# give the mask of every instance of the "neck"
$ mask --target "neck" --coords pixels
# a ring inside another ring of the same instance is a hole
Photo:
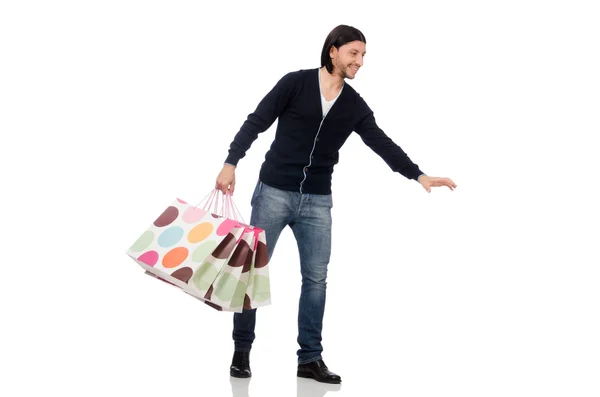
[[[329,90],[340,90],[344,83],[344,79],[339,75],[335,69],[334,70],[332,75],[327,71],[326,67],[322,67],[320,70],[322,88]]]

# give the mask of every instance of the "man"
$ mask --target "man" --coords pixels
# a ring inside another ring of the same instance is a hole
[[[377,125],[371,110],[362,98],[345,80],[354,78],[362,65],[366,50],[366,38],[358,29],[341,24],[330,32],[322,50],[320,68],[290,72],[282,77],[248,117],[232,142],[224,165],[216,180],[216,189],[233,194],[235,187],[235,168],[260,133],[265,131],[278,119],[276,137],[265,157],[251,201],[252,209],[250,224],[265,230],[269,261],[282,231],[287,225],[291,228],[297,241],[301,265],[302,283],[298,319],[298,376],[328,383],[341,383],[340,376],[328,370],[322,358],[321,336],[326,296],[326,281],[331,245],[331,213],[332,203],[331,180],[334,166],[338,161],[338,151],[353,131],[396,172],[407,178],[417,180],[428,193],[434,186],[447,186],[452,190],[457,186],[451,179],[426,176],[410,159]],[[235,347],[230,372],[233,377],[251,377],[249,355],[254,338],[256,309],[234,313],[233,338]]]

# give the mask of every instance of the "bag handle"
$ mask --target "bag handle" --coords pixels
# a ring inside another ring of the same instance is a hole
[[[196,208],[204,202],[203,210],[207,211],[211,211],[211,206],[213,214],[245,223],[240,211],[235,204],[229,191],[225,194],[223,194],[219,200],[218,195],[220,190],[215,188],[194,207]]]

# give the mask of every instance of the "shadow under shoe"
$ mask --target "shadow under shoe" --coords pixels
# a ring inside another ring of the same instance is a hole
[[[250,352],[241,352],[235,351],[233,356],[232,361],[230,368],[230,376],[238,378],[247,378],[251,377],[250,363],[249,356]]]
[[[299,364],[297,374],[298,377],[306,378],[310,378],[318,381],[319,382],[333,384],[341,384],[341,377],[338,375],[330,371],[322,359],[306,364]]]
[[[312,379],[305,379],[297,376],[297,392],[296,397],[323,397],[329,392],[336,392],[341,390],[342,384],[330,384],[326,383],[316,382]],[[242,380],[235,379],[238,381],[244,381]],[[248,395],[243,397],[249,397]]]
[[[252,380],[249,378],[243,379],[239,379],[234,377],[230,377],[230,383],[232,391],[232,397],[249,397],[249,384]]]

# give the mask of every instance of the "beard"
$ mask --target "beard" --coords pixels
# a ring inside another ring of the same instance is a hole
[[[348,73],[348,69],[353,65],[343,65],[338,61],[336,61],[336,65],[339,71],[339,75],[344,79],[352,79],[355,77],[353,76],[349,76]]]
[[[348,76],[347,72],[348,68],[348,66],[345,66],[341,68],[340,72],[342,76],[344,79],[348,78],[352,78],[349,76]]]

